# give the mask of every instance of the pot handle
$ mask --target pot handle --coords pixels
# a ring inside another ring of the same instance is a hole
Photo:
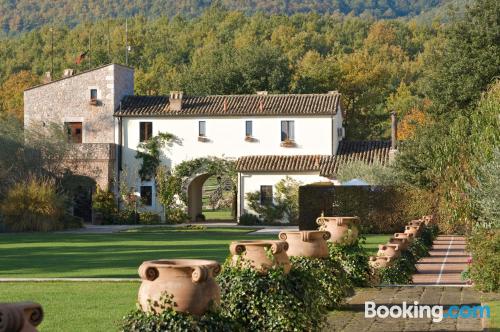
[[[387,248],[387,246],[385,245],[379,245],[379,250],[386,250]]]
[[[329,231],[325,231],[323,235],[323,239],[325,240],[329,240],[331,237],[331,233]]]
[[[140,265],[138,273],[142,280],[154,281],[155,280],[159,277],[159,270],[148,262],[145,262]]]
[[[279,235],[279,239],[285,241],[287,240],[287,234],[283,232],[280,232]]]
[[[241,255],[246,249],[244,245],[236,243],[231,243],[230,246],[230,253],[233,255]]]
[[[195,283],[199,283],[207,280],[209,276],[209,268],[206,266],[195,266],[192,273],[192,281]]]
[[[285,251],[287,251],[289,247],[288,242],[274,242],[271,246],[271,250],[273,254],[276,254]]]

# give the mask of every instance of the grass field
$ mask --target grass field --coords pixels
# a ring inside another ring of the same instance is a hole
[[[143,228],[112,234],[0,234],[0,277],[21,278],[52,277],[131,277],[138,278],[137,267],[145,260],[164,258],[194,258],[215,259],[221,262],[228,256],[228,245],[232,240],[277,238],[273,235],[250,235],[248,229],[226,228],[209,228],[203,231],[197,230],[162,228]],[[118,331],[121,318],[135,307],[139,282],[0,282],[0,302],[33,301],[43,304],[46,316],[39,331]],[[383,243],[388,239],[389,235],[369,235],[364,246],[368,252],[373,253],[379,243]]]
[[[39,303],[43,306],[45,317],[38,330],[45,332],[103,332],[119,330],[119,323],[123,316],[135,308],[139,282],[122,282],[116,283],[106,282],[17,282],[15,283],[0,283],[0,302],[9,302],[30,300]]]
[[[120,233],[106,234],[0,234],[0,277],[28,278],[43,277],[137,277],[137,268],[142,261],[161,258],[189,258],[214,259],[223,262],[229,253],[228,246],[231,240],[277,238],[271,235],[250,235],[248,229],[234,228],[209,228],[203,231],[193,230],[181,230],[170,228],[143,228]],[[370,253],[374,252],[379,243],[385,243],[388,235],[369,235],[365,246]]]

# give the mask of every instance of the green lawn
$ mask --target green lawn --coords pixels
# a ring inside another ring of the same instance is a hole
[[[203,231],[196,230],[164,228],[143,228],[112,234],[0,234],[0,277],[138,277],[137,268],[142,261],[161,258],[196,258],[215,259],[221,262],[228,256],[228,245],[231,240],[277,238],[272,235],[257,236],[247,234],[250,230],[231,228],[209,228]],[[40,327],[40,331],[117,331],[121,317],[134,308],[139,282],[8,282],[0,284],[0,302],[7,302],[31,300],[42,304],[46,315],[44,321]],[[379,243],[387,241],[389,235],[368,235],[365,246],[369,252],[373,253]]]
[[[14,283],[0,283],[0,302],[24,301],[28,300],[38,302],[43,306],[45,317],[39,328],[40,331],[55,332],[87,332],[118,331],[120,322],[123,316],[134,309],[139,286],[139,282],[122,282],[118,283],[106,282],[33,282],[29,283],[21,282]]]
[[[100,234],[0,234],[0,277],[134,277],[138,277],[137,268],[143,261],[162,258],[189,258],[214,259],[223,262],[229,253],[228,246],[232,240],[263,238],[270,238],[270,236],[264,236],[246,235],[250,230],[230,228],[209,228],[205,231],[187,230],[176,230],[172,228],[146,228],[122,233]]]
[[[137,268],[143,261],[162,258],[190,258],[213,259],[223,262],[228,254],[228,245],[232,240],[277,238],[271,235],[248,235],[249,230],[233,228],[209,228],[203,231],[195,230],[179,230],[166,228],[145,228],[121,233],[105,234],[0,234],[0,277],[104,277],[137,277]],[[388,235],[371,235],[367,237],[366,248],[370,253],[374,253],[378,244],[386,242]]]
[[[214,210],[216,211],[208,210],[204,210],[203,212],[204,216],[205,214],[206,220],[224,220],[229,221],[234,220],[234,218],[231,214],[231,210],[225,209],[227,210]]]

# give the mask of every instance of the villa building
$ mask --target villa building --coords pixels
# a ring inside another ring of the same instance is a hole
[[[84,161],[97,167],[100,172],[84,174],[94,178],[99,186],[117,189],[112,183],[113,177],[124,170],[122,180],[141,197],[148,210],[161,212],[162,208],[157,201],[154,180],[141,180],[137,173],[141,160],[135,158],[138,145],[161,132],[175,135],[178,142],[162,150],[162,163],[171,169],[183,161],[212,156],[235,160],[238,173],[237,216],[249,211],[245,198],[247,192],[260,191],[262,201],[272,199],[274,185],[287,175],[305,184],[320,182],[332,182],[336,185],[335,175],[341,165],[353,160],[387,163],[391,152],[391,141],[346,141],[340,94],[336,91],[319,94],[269,94],[263,90],[252,95],[185,96],[181,91],[171,92],[169,96],[134,96],[134,70],[116,63],[73,75],[69,73],[64,78],[25,90],[25,126],[40,125],[50,122],[65,124],[70,139],[77,146],[89,146],[94,153]],[[201,191],[208,174],[197,174],[190,183],[188,192],[189,214],[192,218],[201,211]]]

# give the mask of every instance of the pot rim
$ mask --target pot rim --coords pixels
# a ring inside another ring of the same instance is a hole
[[[319,230],[307,230],[303,231],[284,231],[280,232],[280,234],[284,233],[285,234],[297,234],[299,235],[303,233],[313,234],[316,233],[329,233],[329,231]]]
[[[232,241],[231,244],[249,245],[267,246],[271,246],[276,243],[286,243],[286,241],[280,240],[241,240],[237,241]]]
[[[213,260],[193,259],[160,259],[158,260],[143,261],[143,264],[146,263],[152,267],[161,268],[191,268],[199,266],[205,266],[209,267],[221,265],[217,261]]]

